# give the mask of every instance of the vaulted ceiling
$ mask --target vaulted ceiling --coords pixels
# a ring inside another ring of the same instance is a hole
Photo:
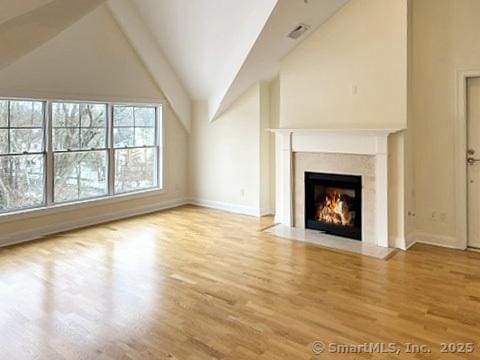
[[[211,121],[223,111],[250,86],[260,80],[269,80],[278,72],[280,60],[310,33],[324,22],[349,0],[108,0],[108,5],[125,34],[162,90],[185,127],[190,129],[191,103],[195,100],[207,100]],[[106,0],[0,0],[0,68],[9,64],[57,34]],[[300,23],[307,24],[310,28],[308,32],[296,41],[287,37],[288,33]]]
[[[131,1],[142,23],[154,39],[188,97],[192,100],[208,100],[210,119],[212,120],[231,105],[247,88],[257,81],[270,79],[278,72],[280,60],[311,32],[323,23],[349,0],[174,0],[109,0],[113,9],[117,6],[116,2]],[[288,33],[302,22],[311,28],[306,34],[297,40],[287,38]]]
[[[1,8],[0,17],[0,23],[1,23],[15,17],[23,14],[29,11],[51,2],[53,0],[24,0],[20,1],[16,0],[0,0],[0,10]]]
[[[0,50],[0,69],[10,64],[22,56],[28,53],[44,43],[85,15],[105,0],[29,0],[0,0]]]
[[[210,97],[215,88],[221,85],[222,79],[236,56],[245,56],[267,19],[277,0],[172,0],[168,1],[148,0],[132,0],[139,11],[142,18],[160,45],[166,57],[177,73],[192,99],[199,100],[204,100]]]

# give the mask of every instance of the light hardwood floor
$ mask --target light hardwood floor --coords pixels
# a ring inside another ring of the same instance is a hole
[[[190,206],[53,236],[46,239],[0,250],[0,359],[266,359],[480,359],[480,254],[417,245],[407,252],[399,252],[387,261],[335,252],[312,245],[273,237],[258,231],[270,223],[271,219],[259,219]],[[427,344],[433,353],[420,355],[402,353],[398,355],[378,354],[312,354],[311,345],[318,340],[327,343],[359,344],[367,342],[388,342]],[[476,342],[475,354],[440,354],[440,343],[451,342]]]

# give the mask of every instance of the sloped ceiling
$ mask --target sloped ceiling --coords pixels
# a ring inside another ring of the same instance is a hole
[[[11,97],[33,97],[72,100],[125,101],[125,100],[149,103],[165,97],[159,89],[158,85],[150,75],[106,6],[101,5],[97,8],[48,41],[0,71],[0,96]]]
[[[129,0],[110,0],[108,3],[110,10],[138,55],[142,58],[144,64],[166,97],[172,108],[187,131],[190,131],[191,123],[191,102],[190,97],[168,60],[165,58],[164,53],[151,31],[140,16],[137,7]]]
[[[305,23],[311,27],[310,32],[319,26],[349,0],[109,0],[108,4],[118,23],[162,90],[187,130],[190,129],[191,100],[208,100],[210,120],[214,119],[255,82],[272,78],[278,70],[281,58],[309,34],[296,41],[287,38],[287,33],[300,23]],[[47,41],[106,0],[0,0],[0,70]]]
[[[160,45],[165,55],[176,71],[193,100],[204,100],[209,98],[214,90],[222,84],[224,75],[229,69],[238,56],[246,56],[278,0],[169,0],[165,1],[153,0],[132,0],[138,9],[142,18]]]
[[[48,3],[53,0],[24,0],[20,1],[16,0],[0,0],[0,10],[1,8],[0,17],[0,24],[14,17],[21,15],[25,13]]]
[[[300,23],[305,23],[310,26],[310,32],[317,28],[349,0],[173,0],[129,0],[135,5],[142,20],[159,45],[166,59],[173,69],[192,100],[208,100],[210,119],[215,118],[252,84],[259,80],[270,79],[278,71],[280,59],[298,44],[308,33],[297,41],[287,38],[287,34]]]
[[[279,72],[281,59],[285,56],[310,34],[330,18],[336,12],[350,0],[311,0],[307,1],[301,0],[279,0],[273,11],[240,68],[236,72],[230,83],[225,82],[223,88],[219,88],[209,99],[209,115],[211,120],[216,118],[229,108],[232,103],[252,85],[256,82],[262,80],[272,80]],[[300,24],[306,24],[311,28],[302,36],[295,41],[286,35]]]
[[[1,4],[0,25],[0,70],[11,63],[30,52],[52,38],[99,5],[106,0],[55,0],[51,1],[39,0],[19,0],[12,1],[2,0]]]

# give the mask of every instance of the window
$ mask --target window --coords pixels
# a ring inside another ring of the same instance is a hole
[[[161,106],[154,106],[109,104],[76,102],[0,100],[0,213],[26,208],[41,207],[51,205],[105,197],[159,188],[161,151],[160,142]]]
[[[65,202],[93,198],[108,195],[108,175],[107,114],[107,105],[101,104],[57,103],[52,103],[53,150],[54,154],[53,160],[54,166],[54,202]]]
[[[27,101],[16,101],[0,100],[0,211],[40,206],[45,203],[45,164],[46,160],[45,143],[45,114],[43,102]]]
[[[122,193],[134,191],[137,187],[144,188],[151,188],[157,186],[157,163],[158,149],[156,145],[157,141],[156,122],[157,115],[155,108],[145,107],[115,106],[113,114],[114,140],[115,154],[115,193]]]

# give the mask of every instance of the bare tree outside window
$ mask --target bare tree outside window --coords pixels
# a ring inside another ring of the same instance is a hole
[[[156,178],[157,168],[156,123],[156,109],[152,107],[137,107],[115,106],[113,114],[115,159],[115,193],[122,193],[151,188],[157,186],[157,180]]]
[[[43,102],[25,101],[14,101],[0,100],[0,211],[39,206],[45,203],[45,175],[44,171],[45,161],[44,132],[45,134],[44,106]]]
[[[53,141],[54,157],[54,196],[55,202],[63,202],[79,200],[103,196],[108,194],[107,143],[107,105],[101,104],[57,103],[52,103],[52,112]]]
[[[158,187],[159,157],[160,152],[158,130],[158,108],[154,106],[135,106],[113,105],[95,103],[4,100],[0,99],[0,212],[26,208],[45,206],[49,204],[70,202],[138,191]],[[47,190],[47,179],[52,179],[48,183],[53,185]],[[109,124],[109,108],[111,112],[111,121]],[[49,148],[46,141],[50,137]],[[51,113],[51,120],[46,116]]]

